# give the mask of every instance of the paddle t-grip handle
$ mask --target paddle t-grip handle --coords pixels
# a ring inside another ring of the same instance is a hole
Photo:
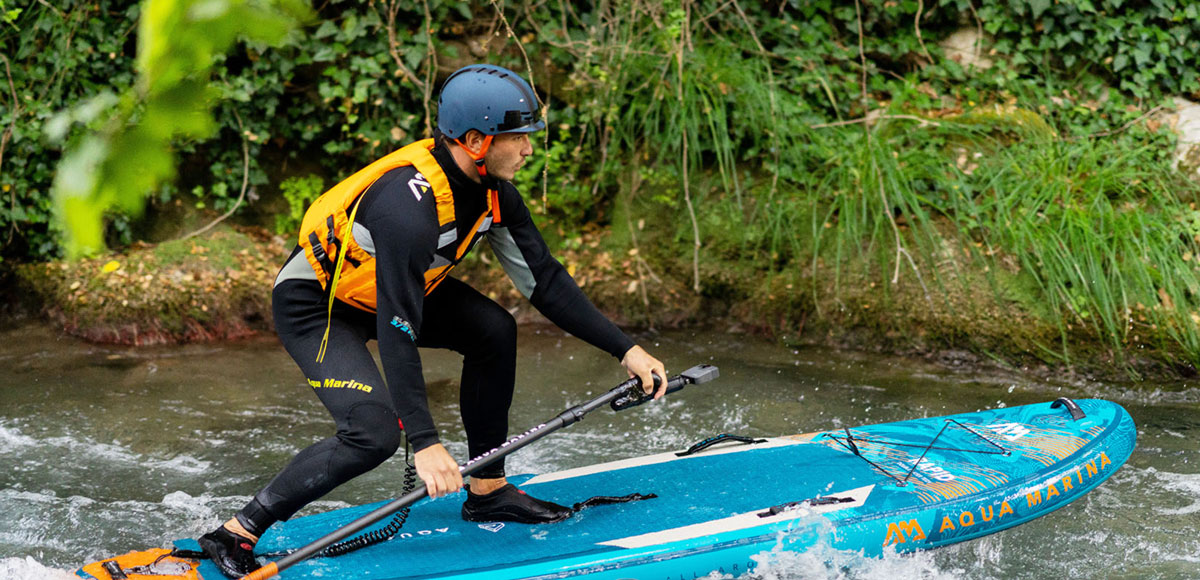
[[[682,389],[688,384],[702,384],[719,377],[718,367],[707,364],[702,364],[693,367],[668,380],[666,394],[673,393]],[[642,383],[639,377],[634,377],[622,383],[621,387],[625,388],[625,393],[610,403],[610,407],[616,412],[640,405],[653,399],[653,392],[647,395],[642,388]],[[661,379],[654,373],[655,388],[659,387]]]

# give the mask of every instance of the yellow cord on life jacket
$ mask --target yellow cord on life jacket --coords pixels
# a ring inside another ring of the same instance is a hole
[[[355,203],[348,220],[343,228],[342,237],[343,242],[339,250],[334,271],[331,277],[328,290],[329,298],[327,313],[327,323],[315,362],[321,363],[327,348],[332,320],[332,311],[336,297],[337,286],[340,279],[348,247],[352,229],[358,209],[364,196],[360,197]]]

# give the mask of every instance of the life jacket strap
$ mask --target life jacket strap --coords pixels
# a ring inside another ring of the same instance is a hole
[[[481,178],[487,176],[487,172],[484,160],[484,158],[493,141],[494,135],[485,135],[482,146],[477,150],[473,150],[466,145],[462,140],[458,139],[454,140],[467,154],[473,161]]]
[[[334,274],[334,264],[330,259],[323,246],[320,239],[315,232],[311,232],[308,237],[312,254],[315,257],[326,273],[327,277],[332,277]]]

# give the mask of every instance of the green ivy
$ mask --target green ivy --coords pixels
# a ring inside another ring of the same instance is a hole
[[[1188,0],[1158,0],[1147,2],[1120,0],[1013,0],[1006,2],[983,2],[978,10],[985,31],[995,38],[995,50],[1010,56],[1013,63],[1045,74],[1069,78],[1085,75],[1099,76],[1127,93],[1143,99],[1155,99],[1161,96],[1196,92],[1200,87],[1196,65],[1200,60],[1200,5]],[[965,8],[965,1],[958,1],[959,6]]]
[[[295,234],[299,229],[306,210],[325,190],[324,182],[319,176],[309,175],[288,178],[282,181],[280,187],[281,194],[287,202],[288,208],[287,214],[276,214],[275,219],[275,232],[281,235],[290,236]]]
[[[330,184],[386,152],[428,134],[427,97],[455,67],[481,59],[532,74],[551,111],[548,154],[540,147],[526,174],[548,167],[549,183],[524,182],[530,197],[545,196],[546,212],[566,221],[604,217],[632,158],[651,164],[674,163],[683,148],[680,129],[688,126],[690,170],[716,171],[721,191],[752,200],[756,175],[769,174],[793,186],[815,180],[821,166],[821,149],[808,138],[812,125],[851,120],[885,107],[921,114],[1021,99],[1064,135],[1081,135],[1120,128],[1162,97],[1197,92],[1200,33],[1197,4],[1171,0],[944,0],[847,3],[833,0],[762,2],[703,0],[632,0],[628,3],[504,1],[361,2],[334,0],[317,4],[313,24],[280,38],[272,45],[243,38],[212,54],[208,99],[213,121],[208,131],[174,134],[169,148],[181,167],[174,183],[159,183],[152,204],[186,197],[189,204],[224,212],[236,203],[245,177],[251,198],[280,197],[285,176],[314,174]],[[60,255],[61,238],[54,228],[49,190],[65,148],[77,147],[124,105],[116,97],[134,88],[141,5],[133,2],[0,3],[0,53],[5,76],[0,86],[0,258],[38,259]],[[941,53],[937,42],[963,26],[984,31],[995,67],[984,73],[967,70]],[[138,204],[107,210],[108,238],[120,244]],[[685,43],[683,75],[672,59],[680,41]],[[497,15],[498,6],[514,29],[510,38]],[[249,152],[249,175],[243,175],[243,151]],[[738,205],[754,219],[757,204]],[[533,66],[528,72],[517,41]],[[681,82],[685,102],[675,106]]]
[[[83,127],[97,127],[104,110],[112,101],[99,96],[107,90],[120,91],[133,85],[134,31],[140,12],[138,5],[112,6],[106,3],[67,0],[53,3],[32,3],[19,11],[3,6],[5,23],[0,24],[0,91],[0,164],[0,258],[43,257],[58,254],[58,241],[50,222],[52,204],[49,190],[60,156],[60,145],[48,142],[47,133],[66,138],[66,126],[49,123],[61,109],[72,108],[73,120]]]

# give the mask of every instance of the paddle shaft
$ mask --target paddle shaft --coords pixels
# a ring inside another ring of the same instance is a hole
[[[468,476],[521,448],[557,430],[577,422],[586,414],[621,397],[641,390],[641,380],[635,377],[624,382],[602,395],[592,400],[565,410],[554,418],[506,441],[502,445],[464,463],[459,468],[463,476]],[[422,485],[412,491],[291,553],[277,561],[270,563],[239,580],[265,580],[273,577],[288,568],[315,555],[327,547],[341,541],[390,515],[423,499],[427,494],[426,486]],[[668,393],[677,391],[687,384],[698,382],[686,373],[669,379],[667,386]]]

